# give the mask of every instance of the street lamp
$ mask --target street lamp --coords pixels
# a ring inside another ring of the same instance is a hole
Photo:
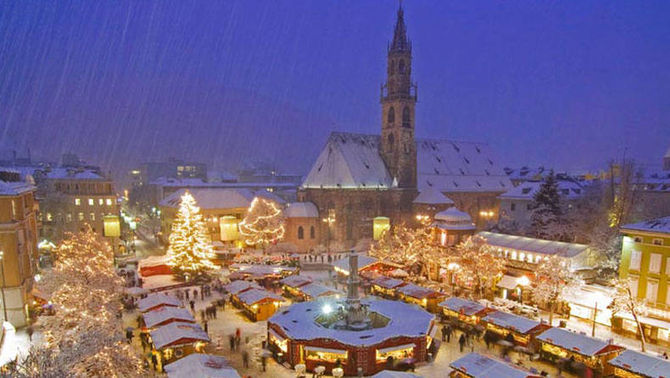
[[[524,275],[518,278],[517,279],[517,283],[519,287],[519,301],[522,305],[523,303],[523,288],[529,285],[530,281],[527,276]]]
[[[335,218],[332,214],[327,217],[322,219],[322,220],[327,226],[327,247],[328,253],[330,253],[330,249],[331,229],[331,224],[335,223]]]
[[[5,287],[6,283],[5,282],[4,261],[4,252],[0,250],[0,270],[2,274],[2,286],[1,290],[2,296],[2,302],[4,317],[4,321],[6,322],[8,318],[7,313],[6,304],[5,291]]]

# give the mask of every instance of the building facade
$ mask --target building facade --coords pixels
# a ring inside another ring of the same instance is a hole
[[[497,219],[498,209],[497,196],[512,188],[511,182],[486,144],[445,140],[415,138],[415,106],[418,99],[416,85],[412,81],[412,47],[407,35],[403,11],[399,8],[392,41],[387,48],[387,80],[381,87],[381,109],[382,117],[381,134],[375,135],[333,132],[298,191],[298,201],[307,201],[316,204],[320,218],[328,220],[321,223],[320,242],[325,244],[334,239],[348,247],[363,238],[373,238],[373,218],[381,216],[390,218],[392,223],[416,223],[413,202],[422,191],[435,190],[445,195],[460,209],[469,213],[477,226],[481,228]]]
[[[18,173],[12,172],[0,172],[0,250],[3,254],[0,258],[0,285],[2,285],[2,311],[0,315],[16,327],[20,327],[26,325],[34,277],[38,264],[37,240],[38,236],[38,223],[37,216],[38,206],[35,200],[35,187],[23,181]]]

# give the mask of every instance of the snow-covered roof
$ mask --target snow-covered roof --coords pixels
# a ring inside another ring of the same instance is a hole
[[[167,294],[156,293],[150,294],[145,298],[138,300],[138,308],[140,312],[145,312],[149,310],[158,306],[165,306],[178,307],[183,305],[177,298]]]
[[[107,180],[103,176],[92,170],[82,170],[67,168],[53,168],[52,170],[46,173],[46,178],[51,179],[65,179],[88,180]]]
[[[33,191],[37,189],[28,183],[23,181],[14,182],[9,180],[9,182],[0,180],[0,195],[9,196],[14,196],[22,194],[26,192]]]
[[[248,305],[252,305],[265,300],[277,301],[282,302],[283,298],[277,295],[266,290],[253,288],[248,290],[241,292],[237,294],[237,298],[242,302]]]
[[[626,350],[608,362],[611,365],[647,377],[664,377],[670,375],[670,361],[652,356],[641,352],[630,350]]]
[[[313,299],[324,296],[340,295],[344,295],[344,293],[336,289],[332,288],[316,283],[310,283],[299,288],[300,291],[309,297]]]
[[[378,313],[390,319],[389,323],[384,327],[360,331],[333,329],[324,327],[314,320],[322,314],[324,301],[311,301],[296,303],[287,308],[279,310],[268,320],[268,324],[274,324],[280,327],[291,339],[296,340],[330,339],[350,346],[368,346],[375,345],[390,338],[404,337],[421,337],[427,335],[435,316],[416,306],[398,301],[370,299],[364,299],[360,302],[368,305],[369,311]]]
[[[239,188],[191,188],[189,189],[180,189],[171,194],[161,201],[159,205],[167,207],[178,208],[180,204],[182,195],[187,191],[193,196],[198,206],[202,209],[229,209],[248,208],[254,196],[253,192],[247,189]]]
[[[313,282],[310,278],[298,275],[291,275],[284,278],[279,281],[282,284],[287,286],[296,288],[301,286]]]
[[[179,322],[175,322],[159,327],[150,332],[151,338],[156,349],[161,349],[167,346],[173,346],[192,343],[192,342],[201,341],[209,342],[210,340],[208,336],[201,328],[198,324]]]
[[[432,289],[424,287],[410,283],[398,288],[397,291],[407,296],[420,299],[436,296],[440,296],[440,293]]]
[[[235,369],[231,367],[227,359],[221,356],[210,355],[198,353],[194,353],[163,366],[169,378],[239,378],[240,376]]]
[[[417,186],[420,191],[433,188],[441,192],[504,192],[512,187],[510,180],[496,164],[488,145],[479,143],[448,141],[450,140],[418,139],[417,144]],[[390,188],[394,186],[393,180],[379,152],[380,136],[361,134],[333,132],[303,183],[302,188],[354,188],[363,189]]]
[[[482,318],[482,321],[494,324],[502,328],[513,330],[523,334],[528,332],[541,325],[541,323],[524,317],[501,311],[494,311]]]
[[[154,255],[152,256],[148,256],[138,261],[138,270],[145,268],[153,267],[158,266],[167,265],[168,261],[168,257],[165,255]]]
[[[549,169],[543,167],[531,168],[525,166],[517,169],[515,168],[504,167],[504,171],[508,176],[512,180],[518,181],[533,180],[539,180],[546,176],[550,171]]]
[[[450,297],[439,304],[439,306],[450,310],[467,316],[471,316],[480,312],[481,311],[486,309],[486,307],[478,302],[472,301],[457,297]]]
[[[507,199],[526,200],[531,201],[539,190],[542,184],[540,181],[526,181],[498,196],[501,199]],[[570,200],[578,198],[584,194],[584,188],[578,183],[571,180],[557,180],[558,192],[562,198]]]
[[[454,203],[451,199],[447,197],[435,188],[430,187],[421,191],[418,196],[414,199],[413,203],[417,204],[440,205],[444,204],[449,205]]]
[[[629,224],[623,226],[621,230],[628,231],[640,231],[666,234],[670,233],[670,215],[665,217],[659,218],[641,222],[637,223]]]
[[[583,244],[569,243],[512,235],[482,231],[476,234],[484,238],[489,245],[502,248],[506,248],[548,255],[557,255],[565,257],[574,257],[586,251],[589,247]]]
[[[359,271],[365,268],[378,262],[380,259],[366,255],[358,254],[358,267]],[[332,265],[346,274],[349,274],[349,258],[344,258],[334,262]]]
[[[413,373],[398,371],[384,370],[372,376],[372,378],[422,378],[422,376]]]
[[[472,224],[472,220],[471,216],[467,213],[459,210],[453,206],[445,210],[437,213],[434,218],[441,221],[457,223],[463,223]]]
[[[405,284],[406,283],[402,280],[389,277],[382,276],[372,281],[372,284],[375,285],[382,287],[386,289],[392,289]]]
[[[295,202],[289,204],[287,208],[284,211],[284,216],[287,218],[318,218],[319,216],[317,207],[311,202]]]
[[[238,270],[239,272],[249,274],[256,277],[260,277],[270,275],[276,275],[280,274],[284,272],[292,272],[297,271],[295,267],[282,266],[278,265],[252,264],[241,264],[235,263],[230,266],[231,270]]]
[[[468,376],[475,378],[525,378],[533,375],[529,372],[521,369],[496,359],[473,352],[466,355],[452,362],[449,366],[454,369],[460,371]]]
[[[228,293],[233,294],[237,294],[245,290],[254,289],[252,288],[261,289],[261,288],[257,283],[248,281],[241,280],[237,280],[231,282],[223,287]]]
[[[564,349],[574,351],[586,356],[593,356],[598,354],[605,350],[610,345],[604,341],[560,328],[550,328],[536,337],[536,339],[564,348]]]
[[[152,328],[161,323],[170,320],[189,322],[194,323],[195,319],[191,313],[186,309],[182,307],[177,307],[163,306],[163,307],[150,311],[144,313],[143,316],[145,324],[147,328]]]

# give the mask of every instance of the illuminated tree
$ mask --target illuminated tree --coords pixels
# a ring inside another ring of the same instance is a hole
[[[576,287],[579,282],[570,270],[566,260],[558,255],[553,255],[543,260],[536,271],[536,279],[532,291],[532,296],[535,301],[546,304],[549,309],[549,324],[552,325],[553,317],[557,304],[561,302],[561,297],[565,289]]]
[[[468,284],[473,287],[473,292],[478,294],[482,298],[493,286],[494,282],[502,276],[504,269],[503,260],[494,254],[493,248],[489,246],[484,238],[477,236],[472,236],[456,247],[458,268],[455,272],[456,276],[461,283]]]
[[[67,371],[69,376],[82,376],[129,377],[145,375],[140,360],[125,341],[122,334],[121,307],[120,297],[122,280],[115,273],[113,252],[106,242],[87,225],[80,233],[69,235],[55,251],[55,260],[53,268],[45,274],[38,287],[50,298],[55,310],[55,315],[41,318],[42,328],[44,332],[45,344],[29,354],[27,359],[16,365],[17,376],[58,376],[60,371]]]
[[[252,202],[243,220],[240,224],[240,232],[245,238],[246,245],[255,246],[264,249],[269,245],[275,243],[283,238],[285,233],[284,224],[284,220],[281,208],[273,201],[261,197],[255,197]]]
[[[168,263],[179,276],[190,279],[205,277],[207,273],[216,269],[216,266],[211,261],[215,256],[209,241],[205,224],[200,213],[200,210],[191,194],[187,191],[182,195],[180,206],[172,227],[172,231],[169,237],[169,247],[167,253],[168,259]]]
[[[378,258],[382,260],[396,263],[417,270],[420,276],[426,276],[430,277],[430,270],[431,266],[439,266],[441,256],[439,247],[437,247],[433,239],[430,229],[426,227],[414,228],[409,227],[404,224],[394,225],[391,230],[386,231],[380,239],[373,243],[370,249],[370,255]]]
[[[609,308],[612,310],[612,315],[629,312],[633,317],[637,325],[641,343],[641,349],[644,353],[646,349],[646,342],[644,333],[640,322],[638,318],[639,314],[644,313],[646,308],[642,300],[633,295],[631,287],[634,283],[628,279],[617,279],[614,281],[615,293]]]

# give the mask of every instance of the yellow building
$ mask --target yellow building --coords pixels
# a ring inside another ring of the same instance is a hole
[[[37,204],[34,199],[35,187],[21,180],[19,173],[11,172],[0,172],[0,250],[2,254],[0,262],[0,283],[2,289],[0,317],[18,327],[24,326],[27,320],[34,274],[37,268]]]
[[[670,345],[670,292],[668,285],[670,278],[670,216],[637,223],[625,225],[620,229],[624,236],[620,268],[620,277],[630,279],[632,294],[644,300],[647,306],[647,313],[640,317],[647,340],[651,342]],[[634,335],[638,334],[637,327],[630,314],[616,314],[612,324],[613,330]]]

